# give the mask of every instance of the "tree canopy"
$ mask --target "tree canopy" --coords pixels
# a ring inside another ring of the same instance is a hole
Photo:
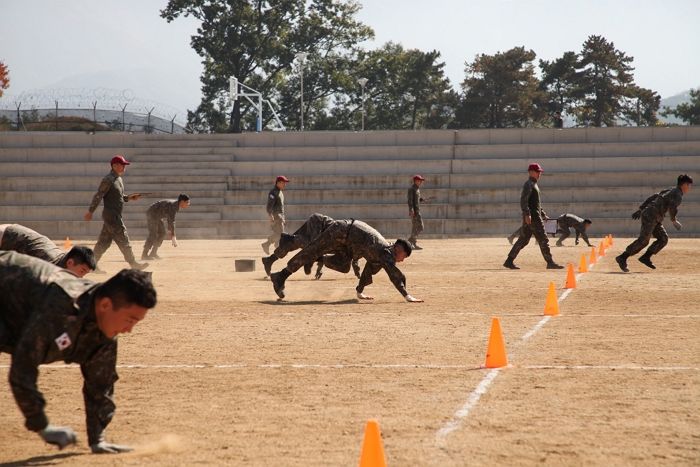
[[[0,97],[2,97],[4,90],[9,88],[10,81],[9,74],[9,70],[7,66],[0,60]]]
[[[679,104],[673,109],[665,107],[661,115],[668,116],[672,115],[691,125],[700,125],[700,88],[690,90],[690,102]]]

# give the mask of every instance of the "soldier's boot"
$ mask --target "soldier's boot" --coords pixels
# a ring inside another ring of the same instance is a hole
[[[284,291],[286,278],[287,279],[291,274],[286,268],[276,273],[272,273],[270,276],[271,281],[273,285],[273,289],[280,299],[284,299],[285,296]]]
[[[131,269],[138,270],[145,270],[149,265],[149,263],[140,263],[135,261],[131,263],[130,262]]]
[[[562,247],[563,245],[563,244],[561,240],[559,240],[556,242],[556,246],[558,247]]]
[[[351,263],[352,268],[355,275],[358,279],[361,277],[361,273],[359,264],[357,259],[353,259]]]
[[[262,247],[265,253],[265,254],[269,255],[270,254],[269,250],[270,242],[268,241],[264,241],[266,242],[261,243],[261,247]]]
[[[266,275],[268,278],[271,274],[271,269],[272,265],[276,260],[277,259],[274,254],[270,256],[262,258],[262,261]]]
[[[317,269],[315,275],[315,280],[319,280],[322,276],[322,270],[324,265],[323,260],[323,258],[320,258],[317,262]]]
[[[638,258],[638,261],[645,265],[646,266],[652,269],[656,269],[656,266],[652,263],[651,259],[651,255],[647,252]]]
[[[547,269],[564,269],[564,266],[560,265],[557,263],[553,261],[547,263]]]
[[[510,257],[508,257],[506,261],[503,264],[503,266],[509,269],[516,270],[521,269],[516,265],[514,263],[514,259]]]
[[[620,268],[623,272],[629,272],[627,265],[628,254],[623,252],[622,254],[618,255],[615,259],[618,264]]]

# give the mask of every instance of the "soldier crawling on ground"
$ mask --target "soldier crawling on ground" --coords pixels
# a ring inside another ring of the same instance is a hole
[[[178,245],[175,233],[175,217],[179,210],[188,208],[190,205],[190,197],[185,194],[180,194],[177,199],[169,199],[157,201],[150,206],[147,211],[147,217],[148,235],[145,242],[141,258],[143,260],[157,260],[162,259],[157,253],[159,247],[161,246],[166,234],[166,228],[163,223],[164,219],[167,223],[167,229],[173,246],[177,247]]]
[[[66,253],[47,237],[33,230],[18,224],[1,224],[0,229],[0,250],[14,251],[44,260],[70,271],[78,277],[83,277],[97,267],[92,249],[84,246],[75,246]]]
[[[412,248],[409,242],[400,238],[393,244],[388,243],[379,232],[364,222],[350,219],[351,220],[336,220],[289,261],[284,269],[270,276],[274,290],[281,300],[285,297],[284,289],[286,279],[304,265],[323,257],[323,263],[334,270],[349,271],[353,257],[364,258],[367,262],[361,274],[358,286],[356,287],[357,299],[370,301],[373,297],[363,294],[364,288],[372,283],[372,276],[382,269],[386,271],[392,283],[408,302],[422,302],[422,300],[411,296],[405,289],[406,278],[396,265],[412,254]]]
[[[579,245],[579,237],[582,237],[589,247],[595,246],[590,243],[587,234],[587,229],[593,222],[589,219],[585,219],[570,213],[567,213],[560,216],[557,220],[557,229],[556,233],[562,233],[555,246],[563,247],[563,241],[570,236],[570,228],[574,228],[576,233],[575,244]],[[522,232],[522,225],[510,235],[508,236],[508,240],[511,245],[513,244],[514,240],[520,236]]]

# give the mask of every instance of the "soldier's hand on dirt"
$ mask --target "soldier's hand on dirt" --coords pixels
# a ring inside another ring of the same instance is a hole
[[[357,292],[357,298],[361,300],[373,300],[374,298],[361,292]]]
[[[632,215],[632,217],[635,221],[636,220],[640,219],[641,215],[641,210],[637,210]]]
[[[412,296],[413,295],[408,294],[404,297],[406,301],[412,303],[416,303],[423,302],[423,300]]]
[[[672,221],[672,222],[674,226],[677,230],[681,230],[682,228],[682,224],[678,221],[676,220]]]
[[[77,436],[73,429],[69,427],[62,427],[47,425],[44,429],[39,432],[39,434],[45,442],[58,446],[61,450],[70,444],[76,444],[77,440]]]
[[[88,211],[84,215],[84,220],[88,221],[92,220],[93,215],[92,214],[92,213]]]
[[[177,247],[178,245],[177,239],[176,236],[173,235],[171,240],[172,242],[173,247]]]
[[[133,447],[108,443],[104,440],[100,440],[99,442],[90,446],[92,452],[96,454],[115,454],[120,453],[129,452],[133,451]]]

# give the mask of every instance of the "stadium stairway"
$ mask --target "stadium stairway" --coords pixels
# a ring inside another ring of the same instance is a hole
[[[268,227],[264,205],[275,176],[282,173],[291,179],[285,193],[289,231],[295,230],[312,212],[321,212],[337,218],[355,218],[367,221],[389,237],[405,236],[411,231],[405,195],[414,173],[425,175],[422,196],[433,198],[422,206],[426,236],[507,235],[519,226],[519,196],[529,162],[539,162],[546,170],[540,182],[545,209],[552,218],[568,211],[595,220],[590,234],[634,235],[640,224],[629,217],[639,204],[653,192],[673,185],[679,172],[700,178],[700,127],[660,128],[510,129],[497,130],[267,133],[229,135],[160,135],[48,133],[0,133],[0,223],[22,223],[53,238],[95,239],[102,224],[97,219],[87,223],[81,219],[101,179],[109,170],[108,160],[115,154],[124,154],[132,163],[125,176],[126,192],[147,192],[141,201],[126,203],[124,216],[131,237],[138,240],[146,236],[145,210],[153,201],[187,192],[192,198],[192,207],[178,214],[177,226],[179,238],[226,238],[265,237]],[[683,235],[700,235],[700,192],[696,188],[684,200],[679,216],[684,226]]]

